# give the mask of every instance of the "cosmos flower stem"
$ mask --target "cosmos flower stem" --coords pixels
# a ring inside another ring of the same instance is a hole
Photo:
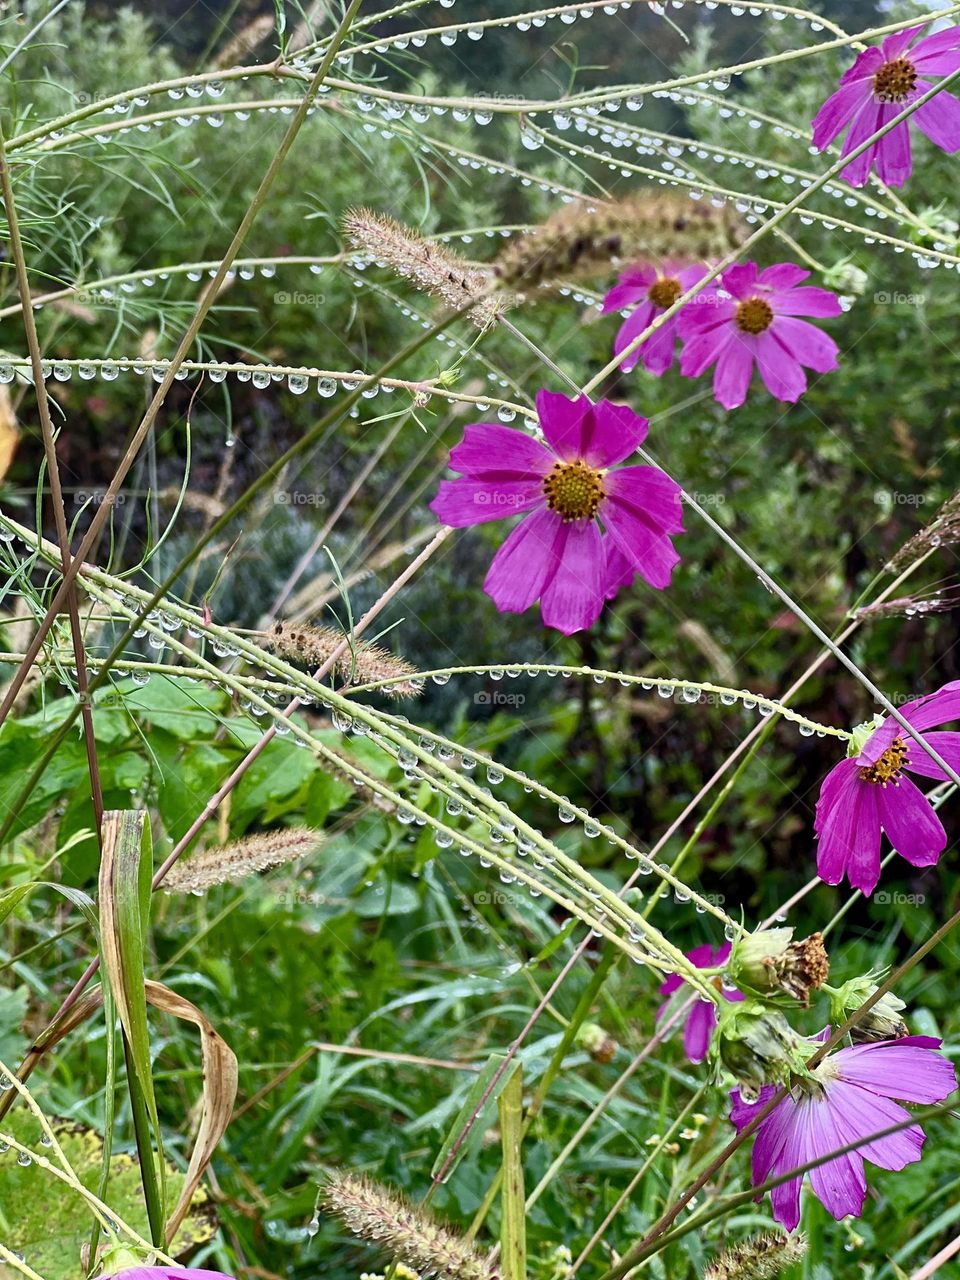
[[[960,80],[960,69],[942,79],[939,83],[912,101],[861,144],[835,163],[762,224],[739,246],[714,265],[696,284],[679,296],[673,304],[654,318],[650,325],[602,368],[582,387],[581,394],[589,395],[608,378],[618,370],[621,364],[670,318],[720,276],[726,269],[745,256],[750,249],[804,204],[807,199],[839,175],[846,166],[939,93]],[[950,12],[956,11],[960,6],[954,6]]]

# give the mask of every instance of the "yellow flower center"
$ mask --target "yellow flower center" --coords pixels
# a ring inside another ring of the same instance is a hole
[[[581,459],[574,462],[558,462],[543,481],[543,489],[548,507],[559,515],[565,522],[590,518],[595,515],[604,496],[602,472],[588,466]]]
[[[896,786],[898,781],[901,770],[907,762],[908,747],[902,739],[897,738],[891,746],[886,749],[874,765],[860,768],[859,775],[862,780],[872,784],[885,786],[892,781]]]
[[[738,328],[745,333],[755,335],[763,332],[773,323],[774,313],[768,302],[760,296],[753,296],[738,303],[735,315],[735,321]]]
[[[881,102],[894,103],[902,103],[914,88],[917,81],[917,72],[913,64],[904,57],[883,64],[874,76],[873,83],[875,97]]]
[[[648,291],[648,300],[657,307],[663,309],[669,308],[682,295],[682,287],[679,279],[668,277],[660,277],[651,284]]]

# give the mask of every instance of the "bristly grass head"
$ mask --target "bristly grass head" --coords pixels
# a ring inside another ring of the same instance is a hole
[[[229,882],[236,883],[248,877],[290,862],[316,850],[323,841],[322,833],[307,828],[290,828],[244,838],[222,847],[206,849],[172,866],[162,885],[168,892],[201,894],[214,887]]]
[[[441,1280],[499,1280],[499,1273],[491,1260],[447,1227],[438,1223],[422,1210],[411,1205],[395,1192],[368,1179],[344,1172],[339,1172],[332,1175],[323,1189],[321,1199],[328,1211],[336,1215],[355,1236],[382,1245],[396,1261],[411,1267],[422,1276],[436,1275]]]
[[[427,239],[417,231],[394,219],[363,207],[348,210],[343,219],[344,232],[353,245],[370,254],[375,261],[386,264],[416,287],[456,308],[461,308],[474,296],[480,300],[469,312],[470,318],[481,328],[486,328],[512,301],[503,294],[485,298],[481,296],[489,290],[493,280],[489,273],[473,267],[446,246]]]
[[[559,209],[544,224],[509,242],[494,265],[495,275],[510,287],[543,288],[568,279],[609,271],[612,266],[639,259],[687,258],[691,260],[710,260],[741,244],[745,237],[745,224],[731,207],[695,202],[684,195],[645,191],[611,203],[581,201]]]
[[[337,670],[346,682],[356,684],[392,680],[396,682],[385,686],[384,692],[393,697],[416,697],[422,690],[422,686],[416,679],[416,669],[402,658],[372,642],[355,639],[337,660]],[[315,668],[321,667],[344,642],[345,636],[331,627],[290,624],[279,622],[265,638],[266,645],[279,655]]]
[[[892,572],[903,568],[930,550],[951,546],[960,542],[960,491],[954,494],[941,506],[933,520],[919,530],[901,546],[889,561],[887,566]]]
[[[791,1265],[802,1260],[807,1251],[807,1245],[803,1235],[790,1236],[777,1232],[758,1234],[726,1250],[709,1265],[704,1273],[704,1280],[773,1280]]]

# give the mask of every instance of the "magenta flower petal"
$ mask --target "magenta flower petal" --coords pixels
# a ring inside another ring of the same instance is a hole
[[[769,332],[785,351],[802,365],[822,373],[835,370],[838,366],[838,346],[831,336],[808,322],[790,317],[778,317],[776,324]],[[760,340],[768,335],[762,334]]]
[[[698,1000],[694,1005],[687,1019],[684,1030],[684,1048],[687,1058],[694,1064],[702,1063],[707,1055],[713,1032],[717,1024],[717,1015],[715,1007],[710,1001]]]
[[[807,388],[807,380],[800,362],[789,349],[779,341],[774,330],[758,335],[755,350],[757,366],[766,389],[778,400],[795,404]]]
[[[536,407],[540,425],[547,443],[559,459],[565,461],[586,458],[593,434],[594,426],[591,401],[585,396],[580,396],[572,400],[560,393],[541,390],[536,395]]]
[[[680,558],[670,541],[669,533],[682,531],[678,486],[663,473],[652,467],[632,467],[610,474],[606,480],[607,495],[601,507],[600,514],[608,534],[616,547],[651,586],[662,589],[669,585],[673,570]]]
[[[955,772],[960,772],[960,733],[949,731],[924,731],[924,738]],[[909,755],[904,767],[913,773],[940,781],[948,781],[948,775],[924,750],[919,744],[911,740],[907,743]]]
[[[698,332],[691,332],[682,349],[680,360],[680,371],[686,377],[697,377],[713,364],[731,342],[738,341],[731,326],[720,321],[715,326],[701,328]]]
[[[682,340],[693,339],[713,332],[725,330],[731,320],[735,317],[737,304],[733,299],[720,296],[716,294],[702,293],[678,314],[677,331]]]
[[[759,283],[772,290],[793,292],[799,284],[810,276],[810,271],[795,264],[789,263],[779,263],[770,266],[759,272],[757,279]]]
[[[522,521],[510,534],[494,556],[484,582],[484,589],[501,612],[522,612],[531,606],[540,596],[555,569],[565,539],[563,522],[555,513],[543,508]]]
[[[960,150],[960,99],[945,90],[917,109],[912,117],[918,128],[938,147],[950,155]],[[958,67],[960,67],[960,54],[955,55]]]
[[[632,306],[646,298],[650,286],[657,278],[657,273],[651,264],[630,268],[621,274],[617,283],[605,296],[602,307],[602,313],[606,314]]]
[[[912,173],[912,162],[909,124],[905,121],[891,129],[876,146],[876,171],[881,180],[889,186],[902,186]],[[889,107],[884,107],[881,123],[886,123],[893,113]]]
[[[624,586],[632,584],[638,573],[632,562],[618,549],[609,535],[605,535],[603,540],[606,557],[605,584],[605,595],[607,600],[612,600]]]
[[[895,1041],[870,1042],[840,1049],[834,1056],[841,1067],[843,1078],[874,1094],[916,1104],[932,1104],[949,1096],[957,1086],[956,1067],[939,1053],[930,1051],[940,1049],[941,1041],[933,1037],[908,1036]]]
[[[743,404],[746,398],[752,376],[754,359],[754,350],[744,339],[732,334],[718,355],[713,381],[714,396],[720,404],[729,411]]]
[[[915,37],[924,30],[924,26],[920,24],[891,34],[884,39],[881,46],[881,50],[885,61],[893,61],[900,58]]]
[[[472,424],[465,428],[463,440],[450,451],[450,467],[466,475],[484,479],[519,479],[542,478],[548,474],[556,460],[547,447],[529,435],[512,428],[495,424]]]
[[[120,1280],[120,1276],[127,1280],[176,1280],[234,1280],[224,1273],[203,1269],[172,1266],[140,1266],[126,1269],[115,1274],[112,1280]]]
[[[823,104],[813,122],[813,146],[821,152],[839,135],[848,124],[852,116],[870,101],[870,87],[860,79],[839,88]]]
[[[705,1059],[717,1020],[716,1007],[710,1000],[698,999],[693,1005],[687,1017],[684,1029],[684,1048],[690,1062],[699,1063]],[[732,945],[726,942],[715,949],[707,942],[686,953],[686,957],[696,968],[713,968],[722,965],[729,957]],[[686,985],[682,977],[675,974],[668,977],[660,987],[660,994],[668,997]],[[721,992],[728,1001],[737,1002],[744,1000],[741,992],[725,990]],[[668,1000],[658,1009],[657,1020],[661,1020],[671,1004]]]
[[[902,776],[896,787],[873,787],[878,794],[879,817],[884,830],[893,847],[914,866],[928,866],[937,863],[947,843],[946,833],[940,820],[919,788],[907,776]]]
[[[644,303],[635,309],[620,327],[614,341],[614,354],[618,355],[628,347],[648,326],[657,312],[651,303]],[[669,324],[665,324],[653,335],[653,339],[660,339],[657,355],[657,363],[662,365],[663,359],[662,347],[666,344],[668,357],[664,370],[672,363],[675,336]],[[646,368],[649,355],[647,348],[651,345],[649,339],[623,360],[620,367],[623,372],[633,371],[643,354]],[[665,330],[668,335],[668,342],[664,344],[662,336]]]
[[[648,432],[648,420],[636,414],[627,406],[603,400],[594,405],[594,429],[589,451],[584,457],[591,465],[602,468],[612,467],[629,457],[646,439]]]
[[[562,525],[564,541],[557,551],[557,559],[552,575],[543,587],[541,595],[541,610],[544,623],[568,635],[592,626],[601,612],[605,599],[605,573],[606,561],[599,528],[593,521],[577,521]]]
[[[871,95],[854,118],[840,154],[844,157],[864,142],[880,127],[883,117],[883,106],[876,103]],[[849,163],[842,171],[842,177],[853,186],[864,186],[876,162],[879,144],[875,142],[864,152]]]
[[[811,1189],[830,1214],[838,1220],[848,1216],[860,1216],[866,1196],[867,1186],[862,1155],[857,1152],[847,1153],[813,1169],[809,1173]],[[794,1163],[810,1161],[827,1155],[845,1145],[845,1137],[841,1130],[841,1112],[831,1090],[829,1105],[818,1106],[811,1100],[798,1110],[803,1118],[802,1160],[797,1158]]]
[[[682,500],[680,486],[661,470],[652,466],[632,466],[623,468],[607,476],[606,487],[608,502],[629,510],[634,517],[645,522],[654,533],[678,534],[684,532]]]
[[[733,265],[724,272],[721,278],[723,288],[735,298],[740,299],[750,295],[758,285],[759,271],[757,264],[753,262],[745,262]]]
[[[842,308],[838,297],[829,291],[815,286],[802,286],[775,295],[770,303],[778,317],[809,316],[824,318],[831,318],[842,314]]]
[[[915,44],[911,52],[910,59],[914,66],[923,73],[927,75],[927,65],[930,60],[954,52],[960,52],[960,26],[953,26],[923,37]]]
[[[831,1093],[837,1100],[836,1119],[840,1140],[837,1145],[844,1145],[909,1119],[909,1113],[895,1102],[872,1093],[868,1095],[858,1087],[838,1078],[831,1086]],[[885,1169],[897,1171],[920,1158],[924,1139],[923,1130],[918,1126],[912,1126],[896,1133],[863,1144],[858,1150],[862,1158]]]
[[[876,792],[880,789],[861,780],[857,760],[847,759],[836,765],[824,784],[815,819],[815,830],[818,837],[817,873],[828,884],[839,884],[846,874],[851,885],[870,895],[878,880],[880,873],[880,820]]]
[[[467,477],[451,481],[441,481],[437,495],[429,507],[443,523],[456,528],[469,527],[529,511],[544,505],[543,485],[541,480],[489,480]]]

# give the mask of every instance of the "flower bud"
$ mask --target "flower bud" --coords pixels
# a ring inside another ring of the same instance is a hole
[[[613,1059],[618,1049],[618,1045],[615,1039],[596,1023],[589,1022],[582,1025],[577,1034],[576,1039],[577,1046],[586,1051],[595,1062],[602,1063],[608,1063]]]
[[[739,989],[764,994],[784,992],[806,1007],[809,1003],[809,991],[821,988],[829,973],[829,959],[820,932],[800,941],[793,941],[793,930],[789,928],[757,931],[736,943],[727,968]]]
[[[723,1065],[733,1074],[741,1088],[752,1094],[765,1084],[777,1083],[785,1079],[789,1072],[802,1065],[803,1051],[801,1041],[780,1011],[753,1000],[746,1000],[741,1003],[729,1003],[721,1010],[715,1043],[718,1056]]]
[[[906,1003],[891,992],[886,992],[849,1031],[854,1043],[861,1043],[902,1038],[910,1033],[907,1025],[901,1015]],[[877,990],[876,974],[869,974],[848,981],[831,994],[831,1021],[840,1025]]]

